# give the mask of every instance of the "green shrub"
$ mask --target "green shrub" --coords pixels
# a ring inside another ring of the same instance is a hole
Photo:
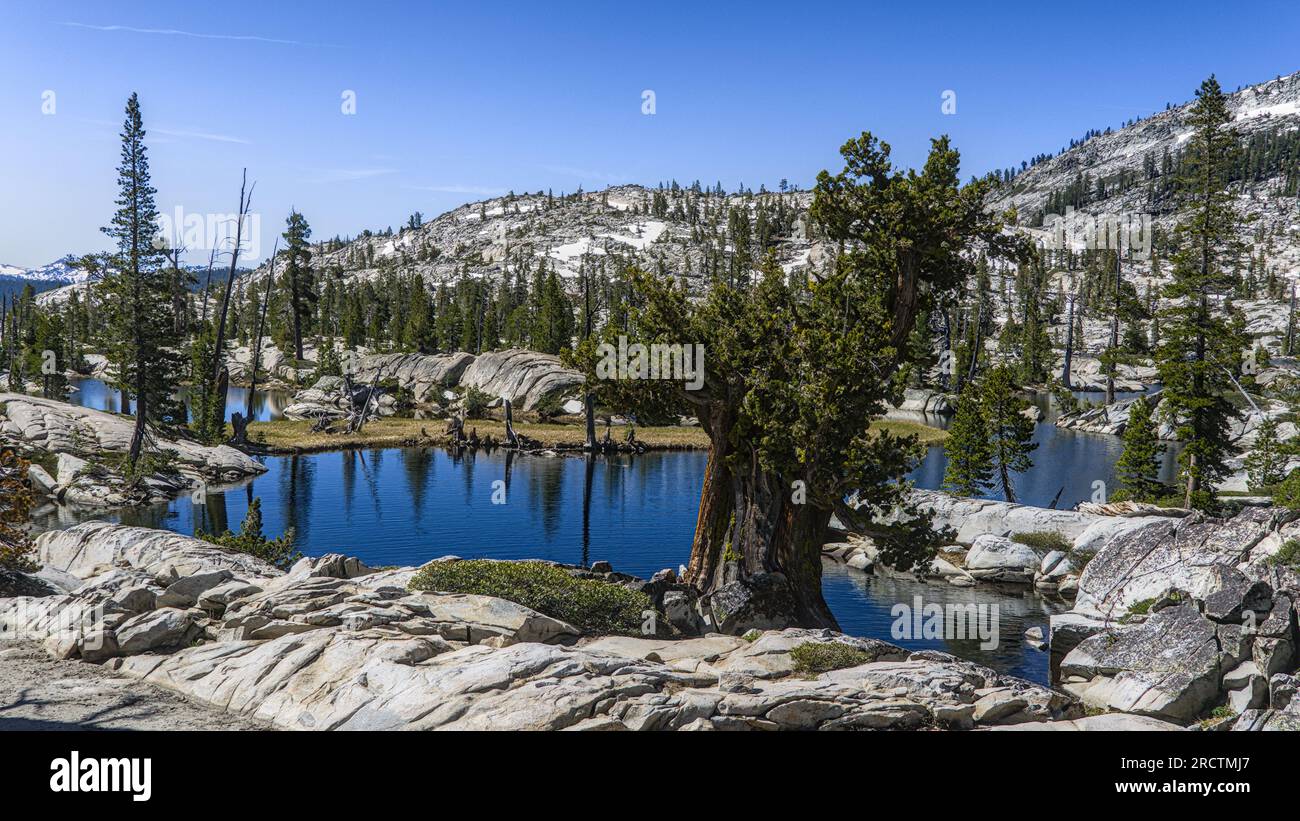
[[[534,409],[541,421],[546,422],[551,421],[560,416],[566,414],[563,407],[564,403],[558,394],[551,394],[542,399]]]
[[[1300,540],[1293,538],[1286,541],[1277,552],[1266,560],[1267,564],[1279,567],[1290,567],[1300,569]]]
[[[1222,720],[1235,717],[1237,713],[1233,708],[1228,705],[1218,705],[1209,711],[1199,720],[1199,727],[1206,728]]]
[[[1276,485],[1273,491],[1273,503],[1293,510],[1300,509],[1300,469],[1292,471],[1283,481]]]
[[[476,419],[483,418],[486,414],[492,399],[490,395],[474,387],[469,387],[465,392],[463,398],[463,406],[465,417],[469,419]]]
[[[1012,535],[1011,540],[1041,551],[1059,551],[1065,553],[1071,553],[1073,546],[1073,541],[1060,532],[1050,531],[1035,531]]]
[[[1075,394],[1071,391],[1057,378],[1052,378],[1047,385],[1056,402],[1058,410],[1061,414],[1069,414],[1078,412],[1081,404]]]
[[[234,534],[228,530],[219,535],[201,532],[196,532],[195,536],[230,551],[248,554],[265,561],[283,570],[287,570],[303,556],[293,547],[294,533],[292,527],[277,539],[267,539],[264,534],[259,497],[253,499],[244,519],[239,534]]]
[[[801,675],[808,676],[858,666],[872,661],[872,657],[866,651],[845,643],[832,641],[826,643],[808,642],[798,645],[791,650],[790,655],[795,664],[795,672]]]
[[[1135,617],[1149,615],[1157,605],[1169,606],[1183,602],[1187,600],[1187,595],[1179,590],[1172,590],[1162,596],[1149,598],[1134,603],[1120,620],[1122,624],[1130,621]]]
[[[29,463],[10,448],[4,448],[0,453],[0,570],[32,572],[40,568],[34,557],[35,551],[26,530],[33,501],[28,475]]]
[[[177,450],[146,450],[141,453],[134,465],[130,462],[129,453],[107,454],[104,459],[104,466],[128,483],[133,484],[151,476],[173,476],[178,474],[177,463]],[[96,467],[92,458],[90,471]]]
[[[1132,616],[1135,615],[1148,615],[1151,607],[1159,600],[1155,598],[1148,598],[1134,603],[1128,610],[1126,615]]]
[[[535,561],[458,560],[432,563],[420,569],[408,585],[410,590],[475,594],[502,598],[571,624],[588,633],[604,635],[640,635],[644,612],[654,609],[649,595],[609,582],[574,577],[559,567]]]

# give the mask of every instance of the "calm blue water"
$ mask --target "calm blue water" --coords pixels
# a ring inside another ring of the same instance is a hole
[[[66,395],[65,401],[78,406],[115,413],[121,412],[121,394],[101,380],[93,379],[70,379],[69,384],[78,389]],[[292,394],[284,391],[267,391],[257,390],[254,399],[254,417],[256,421],[266,421],[282,418],[282,411],[292,403]],[[249,389],[232,385],[227,392],[226,421],[235,412],[245,413]],[[189,406],[188,390],[183,388],[176,394]]]
[[[1043,421],[1036,425],[1033,440],[1038,447],[1029,455],[1033,463],[1030,469],[1012,477],[1017,502],[1034,506],[1049,507],[1060,493],[1055,506],[1059,509],[1068,509],[1083,501],[1092,501],[1099,488],[1096,483],[1104,483],[1105,499],[1118,488],[1113,467],[1123,450],[1122,438],[1115,436],[1059,429],[1051,421],[1058,413],[1049,395],[1038,395],[1034,402],[1046,415]],[[943,447],[930,447],[919,466],[908,475],[918,488],[935,489],[941,488],[947,460]],[[1177,471],[1178,445],[1167,442],[1161,465],[1160,479],[1172,483]],[[946,429],[951,423],[951,417],[914,414],[908,417],[932,426]],[[1095,393],[1074,392],[1077,398],[1095,403],[1101,398]],[[1004,498],[1000,486],[983,494],[987,498],[1000,500]],[[1117,401],[1133,398],[1141,394],[1134,392],[1116,392]]]
[[[293,528],[298,549],[309,555],[339,552],[358,556],[371,565],[416,565],[445,554],[495,558],[542,558],[576,565],[606,559],[618,570],[643,577],[688,561],[706,458],[704,453],[663,453],[595,458],[518,457],[502,452],[454,456],[440,449],[404,448],[265,458],[268,473],[245,483],[208,492],[199,503],[189,497],[143,509],[96,514],[59,509],[37,524],[44,528],[68,526],[86,518],[102,518],[181,532],[237,530],[252,498],[261,497],[268,536]],[[965,588],[869,575],[829,562],[824,565],[824,595],[846,633],[893,641],[913,648],[941,649],[1032,680],[1048,681],[1047,655],[1026,646],[1020,638],[1027,627],[1046,627],[1049,614],[1060,607],[1029,590]],[[1057,414],[1049,396],[1035,399],[1047,416],[1035,429],[1034,467],[1014,478],[1019,502],[1066,508],[1093,498],[1098,481],[1115,490],[1113,464],[1123,448],[1118,437],[1059,430],[1049,421]],[[927,603],[997,604],[1001,644],[987,652],[974,641],[950,642],[892,638],[893,605],[912,602],[917,594]],[[85,379],[69,401],[85,406],[117,412],[119,396],[101,381]],[[909,477],[919,488],[939,488],[947,461],[942,447],[931,447]],[[259,391],[254,401],[258,420],[277,419],[291,398],[283,393]],[[227,412],[244,409],[248,389],[231,387]],[[1176,465],[1176,450],[1170,447],[1164,456],[1163,478],[1171,479]],[[946,428],[950,417],[912,417],[929,425]],[[1000,488],[986,495],[1000,499]],[[1095,393],[1077,396],[1096,401]]]
[[[45,528],[68,526],[87,517],[183,532],[237,530],[252,497],[261,497],[266,533],[275,536],[292,526],[299,550],[310,555],[339,552],[360,557],[372,566],[417,565],[442,555],[497,558],[541,558],[576,565],[606,559],[618,570],[645,578],[664,567],[676,568],[689,558],[706,458],[701,452],[586,458],[516,456],[499,451],[457,457],[437,448],[400,448],[265,458],[269,472],[246,483],[209,492],[198,504],[188,496],[148,508],[87,515],[61,508],[39,524]],[[1047,655],[1022,645],[1023,630],[1045,624],[1053,606],[1030,591],[999,592],[874,577],[827,561],[823,591],[846,633],[878,638],[917,648],[941,649],[1032,680],[1047,682]],[[998,605],[1001,643],[997,649],[985,652],[973,642],[899,641],[890,637],[891,609],[898,601],[910,604],[918,594],[928,603],[969,602]],[[493,504],[493,495],[504,488],[505,504]]]

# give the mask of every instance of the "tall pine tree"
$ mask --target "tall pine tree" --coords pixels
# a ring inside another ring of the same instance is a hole
[[[1223,267],[1236,243],[1236,218],[1226,186],[1229,168],[1236,149],[1226,99],[1213,75],[1202,83],[1188,119],[1194,130],[1183,159],[1188,202],[1174,236],[1178,251],[1174,255],[1171,281],[1165,288],[1166,305],[1159,314],[1162,341],[1157,353],[1157,365],[1164,392],[1166,410],[1177,426],[1177,438],[1185,443],[1179,459],[1185,506],[1203,508],[1213,501],[1213,485],[1229,473],[1225,462],[1231,454],[1230,423],[1240,415],[1228,399],[1244,342],[1239,312],[1232,308],[1230,296],[1236,285],[1234,275]]]
[[[1012,368],[1007,365],[999,365],[989,371],[981,387],[983,396],[983,410],[987,426],[992,465],[1007,502],[1016,502],[1016,496],[1011,474],[1024,472],[1032,466],[1029,454],[1038,447],[1032,440],[1036,422],[1025,413],[1031,406],[1019,393],[1020,387],[1016,382]]]
[[[286,230],[283,235],[287,243],[285,277],[289,301],[289,311],[296,358],[303,361],[303,341],[304,324],[309,325],[312,319],[317,298],[313,271],[311,265],[312,254],[308,242],[311,230],[304,216],[294,209],[286,220]]]
[[[145,134],[137,96],[134,92],[128,101],[122,135],[121,159],[118,169],[118,209],[104,233],[116,240],[117,247],[103,285],[103,307],[109,327],[110,359],[120,364],[119,385],[132,395],[135,403],[135,424],[127,456],[128,472],[134,472],[138,465],[148,424],[177,421],[177,404],[170,397],[178,385],[181,366],[180,339],[173,321],[163,245],[156,236],[158,216],[144,138]]]
[[[967,382],[957,400],[956,414],[944,443],[946,461],[943,488],[952,493],[964,496],[981,496],[992,487],[992,456],[979,388],[973,382]]]

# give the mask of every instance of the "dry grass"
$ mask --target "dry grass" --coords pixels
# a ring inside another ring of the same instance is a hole
[[[880,419],[872,424],[872,430],[885,430],[896,436],[916,435],[922,445],[940,444],[948,437],[947,432],[941,429],[928,426],[917,422],[902,420]]]
[[[311,432],[311,422],[285,420],[252,423],[249,427],[249,438],[276,453],[297,453],[363,447],[367,448],[446,444],[449,440],[444,434],[445,420],[389,417],[368,422],[359,434],[328,434]],[[709,443],[707,437],[699,427],[637,427],[636,437],[651,449],[706,449]],[[553,447],[582,445],[585,441],[585,429],[582,425],[517,422],[514,427],[517,433]],[[466,431],[476,428],[479,437],[490,435],[500,442],[505,436],[504,422],[490,419],[466,421]],[[621,443],[627,428],[615,426],[610,435]],[[603,436],[604,428],[599,427],[596,435]]]
[[[249,438],[274,453],[299,453],[358,448],[378,448],[411,445],[444,445],[450,440],[443,434],[446,420],[389,417],[368,422],[359,434],[336,434],[312,433],[311,422],[282,420],[249,424]],[[708,449],[709,439],[700,427],[636,427],[636,438],[652,450],[675,450]],[[551,424],[521,421],[515,424],[516,432],[551,447],[577,446],[585,442],[585,427],[580,424]],[[944,431],[910,421],[880,420],[873,425],[873,429],[885,429],[896,435],[917,434],[923,444],[940,442],[947,436]],[[466,421],[466,429],[476,428],[480,437],[490,435],[498,441],[504,440],[504,422],[491,419],[479,419]],[[610,431],[613,439],[621,443],[626,433],[626,427],[616,426]],[[604,435],[604,427],[597,428],[598,438]]]

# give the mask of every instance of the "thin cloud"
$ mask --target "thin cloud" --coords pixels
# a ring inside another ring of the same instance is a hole
[[[580,179],[601,181],[609,183],[615,183],[624,182],[628,179],[626,175],[620,174],[611,174],[593,170],[561,165],[542,165],[541,168],[547,172],[560,175],[576,177]]]
[[[97,25],[66,21],[58,25],[105,32],[125,32],[141,34],[175,36],[203,39],[241,41],[285,45],[305,46],[340,47],[332,44],[314,43],[295,40],[273,38],[256,35],[239,35],[196,32],[174,29],[162,29],[144,28],[122,25]]]
[[[218,142],[242,144],[250,144],[250,141],[242,138],[227,135],[191,130],[176,130],[161,128],[155,128],[151,130],[156,133],[174,137],[191,138]]]
[[[396,173],[398,169],[390,168],[353,168],[351,169],[329,169],[318,172],[315,176],[305,181],[312,183],[336,183],[362,180]]]
[[[171,142],[163,140],[151,139],[152,135],[160,135],[179,138],[198,139],[218,142],[240,144],[251,144],[251,141],[244,138],[196,129],[171,128],[163,127],[146,127],[147,141],[152,142]],[[75,117],[74,119],[99,127],[105,127],[116,130],[122,123],[100,119]],[[120,135],[115,131],[110,134],[115,137]]]
[[[452,184],[448,185],[403,185],[407,189],[440,193],[480,195],[485,196],[494,196],[504,193],[503,189],[481,186]]]

